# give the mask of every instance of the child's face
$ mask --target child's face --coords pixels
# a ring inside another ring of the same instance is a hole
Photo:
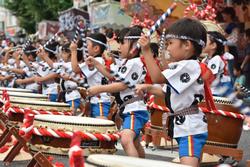
[[[124,40],[124,42],[120,44],[119,50],[120,52],[120,57],[123,58],[127,58],[129,54],[129,48],[130,44],[129,40]]]
[[[96,47],[98,46],[94,46],[92,41],[88,40],[87,41],[87,48],[89,56],[95,56],[96,54]]]
[[[209,54],[214,48],[214,46],[208,35],[207,36],[207,42],[205,48],[203,48],[202,52],[205,53]]]
[[[240,74],[240,72],[238,70],[234,69],[233,68],[233,72],[234,76],[239,76]]]
[[[61,55],[64,62],[67,62],[69,59],[70,54],[68,52],[64,51],[63,50]]]
[[[168,39],[167,42],[167,48],[166,48],[169,53],[170,58],[168,59],[172,62],[175,62],[180,61],[188,58],[185,56],[187,55],[186,52],[186,50],[184,46],[184,45],[181,40],[177,39]]]

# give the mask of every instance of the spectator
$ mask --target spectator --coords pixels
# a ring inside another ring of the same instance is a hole
[[[247,29],[245,32],[245,37],[247,44],[246,43],[245,53],[245,57],[241,65],[241,69],[242,69],[244,74],[249,74],[248,75],[246,75],[246,86],[249,90],[250,88],[250,75],[249,77],[250,67],[250,29]]]
[[[226,37],[228,42],[227,43],[228,47],[229,45],[229,52],[234,55],[235,64],[236,63],[238,63],[238,55],[237,46],[239,35],[239,30],[237,24],[235,22],[236,18],[236,14],[234,8],[230,7],[225,7],[223,11],[222,10],[223,19],[226,25],[225,27]]]
[[[239,65],[237,63],[234,67],[234,74],[236,78],[234,84],[234,88],[238,91],[236,92],[240,91],[240,87],[243,86],[245,86],[246,81],[246,77],[243,73]]]

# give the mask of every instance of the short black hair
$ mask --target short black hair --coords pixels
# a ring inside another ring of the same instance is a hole
[[[125,34],[124,33],[123,39],[123,43],[124,41],[124,37],[129,36],[141,36],[141,35],[143,32],[141,28],[137,26],[132,26],[134,27],[129,28],[128,32]],[[129,39],[130,43],[129,50],[132,50],[134,45],[139,39]],[[134,57],[139,57],[140,55],[141,49],[139,49],[136,56]]]
[[[182,18],[171,25],[167,32],[167,34],[170,34],[178,36],[186,36],[195,40],[199,41],[202,40],[206,45],[207,39],[207,32],[204,26],[197,20],[196,20],[189,18]],[[193,44],[194,50],[194,54],[195,58],[199,57],[202,52],[203,47],[196,42],[192,41],[190,42]],[[186,41],[184,40],[183,40],[181,41]]]
[[[160,46],[156,43],[150,43],[150,47],[153,54],[153,56],[154,58],[158,56],[159,52],[158,53],[159,47]]]
[[[124,43],[124,39],[125,35],[129,32],[130,28],[126,27],[128,28],[123,28],[119,33],[117,38],[117,42],[123,44]]]
[[[230,16],[233,20],[236,16],[236,13],[233,7],[225,7],[222,11],[222,15],[223,13],[229,15],[230,15]]]
[[[107,44],[107,40],[105,35],[101,33],[92,33],[94,34],[90,34],[89,37],[95,39],[93,40],[97,40],[105,44]],[[102,54],[106,48],[105,46],[96,42],[92,41],[91,41],[93,44],[93,46],[99,46],[100,48],[100,54]]]
[[[106,34],[107,37],[111,39],[114,35],[114,30],[112,28],[108,28],[110,29],[107,29]]]
[[[57,51],[57,46],[58,48],[59,43],[55,41],[50,42],[47,46],[46,44],[46,47],[44,48],[47,53],[49,54],[49,58],[52,59],[56,59],[56,55],[57,54],[53,53]]]
[[[224,42],[226,42],[227,41],[225,37],[220,33],[215,31],[209,31],[208,33],[210,41],[213,43],[216,43],[217,47],[216,52],[215,50],[214,57],[215,55],[219,55],[221,56],[224,52],[224,48],[225,50],[224,46]]]
[[[30,45],[29,45],[25,47],[24,52],[27,56],[30,56],[30,54],[33,58],[34,60],[37,56],[36,51],[35,52],[36,48],[34,46]]]
[[[62,46],[62,51],[64,51],[68,53],[71,53],[70,48],[70,43],[67,43]]]

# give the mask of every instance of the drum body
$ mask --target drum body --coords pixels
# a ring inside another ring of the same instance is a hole
[[[162,130],[162,114],[167,111],[160,110],[159,107],[156,107],[152,106],[151,108],[150,106],[150,110],[151,116],[150,114],[151,122],[151,128],[156,129]],[[156,104],[156,105],[161,107],[162,108],[166,108],[165,101],[165,99],[161,98],[155,96],[154,99],[154,104]]]
[[[93,153],[113,153],[117,151],[115,147],[116,141],[112,140],[110,141],[94,137],[96,134],[100,135],[104,135],[108,134],[111,135],[117,132],[116,126],[115,126],[114,122],[107,120],[99,119],[84,117],[68,116],[56,115],[36,115],[33,123],[34,127],[33,133],[31,138],[29,147],[32,152],[36,152],[40,151],[46,154],[64,155],[68,156],[68,152],[70,147],[71,139],[73,132],[78,131],[82,132],[86,138],[82,138],[81,146],[80,147],[84,149],[84,155],[86,156]]]
[[[215,114],[210,113],[206,113],[207,120],[208,124],[208,137],[207,144],[215,145],[219,146],[235,148],[237,147],[241,135],[243,123],[243,121],[244,120],[231,117]],[[238,114],[240,114],[237,108],[233,107],[232,102],[227,99],[228,98],[217,97],[213,97],[217,110],[221,110],[230,112]],[[200,107],[206,107],[206,105],[204,101],[199,104]]]
[[[27,111],[31,110],[35,110],[31,112],[34,114],[54,114],[67,115],[71,115],[71,110],[69,105],[65,103],[52,102],[46,101],[25,100],[18,99],[12,100],[11,98],[10,100],[10,104],[14,111],[15,110],[17,111],[13,112],[12,111],[8,114],[9,118],[10,121],[21,122],[22,124],[24,116],[24,115]],[[26,110],[21,110],[23,109],[28,109]]]

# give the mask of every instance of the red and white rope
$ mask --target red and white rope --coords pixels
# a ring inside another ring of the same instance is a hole
[[[33,134],[40,136],[46,136],[58,138],[71,138],[73,136],[74,132],[68,131],[59,130],[55,130],[50,128],[45,128],[39,127],[41,128],[34,127],[33,130]],[[93,133],[83,132],[79,132],[80,136],[81,134],[82,139],[86,140],[101,141],[115,141],[119,140],[120,136],[118,133],[109,134]]]
[[[227,117],[236,118],[236,119],[240,119],[244,120],[245,118],[246,117],[242,114],[230,112],[221,110],[208,110],[207,108],[203,107],[199,107],[200,110],[205,113],[209,113],[213,114],[220,115]]]
[[[46,114],[53,115],[71,115],[73,114],[69,111],[61,112],[62,111],[50,110],[51,111],[43,110],[36,110],[28,108],[20,108],[16,106],[10,107],[7,105],[8,107],[5,106],[5,113],[8,115],[12,113],[22,113],[20,114],[30,113],[36,115]]]
[[[33,128],[34,114],[28,113],[26,114],[25,114],[22,126],[19,131],[19,134],[22,136],[29,136],[31,133]]]
[[[208,110],[207,108],[203,107],[199,107],[199,108],[202,112],[207,113],[215,114],[224,116],[238,119],[243,119],[244,121],[245,117],[243,114],[230,112],[221,110]],[[167,107],[155,104],[154,101],[154,96],[152,96],[154,95],[150,96],[149,101],[147,103],[148,108],[156,109],[164,112],[169,112],[169,109]]]
[[[150,109],[155,109],[166,112],[170,112],[169,111],[168,107],[155,104],[154,101],[154,95],[152,95],[149,97],[149,101],[147,103],[147,107]]]

